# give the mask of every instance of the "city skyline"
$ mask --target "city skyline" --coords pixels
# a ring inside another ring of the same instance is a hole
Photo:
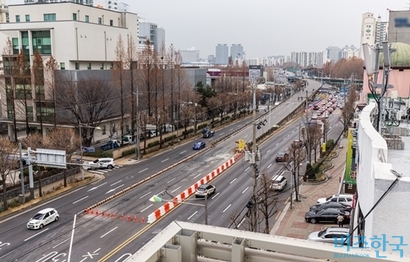
[[[215,55],[215,47],[219,44],[242,44],[247,59],[271,56],[288,56],[293,52],[319,52],[330,46],[337,46],[341,48],[352,45],[359,48],[361,31],[362,13],[372,12],[376,18],[379,14],[384,22],[388,20],[388,10],[404,10],[409,9],[409,2],[405,0],[393,0],[386,3],[367,0],[360,1],[346,0],[327,1],[313,0],[308,2],[292,0],[286,2],[275,0],[258,0],[252,3],[241,4],[231,1],[220,1],[212,0],[201,2],[183,0],[165,1],[153,0],[149,1],[133,0],[121,0],[128,5],[128,10],[138,14],[147,22],[154,23],[165,30],[165,43],[167,47],[172,43],[176,49],[185,50],[194,48],[200,52],[200,57],[205,59],[209,55]],[[24,0],[6,0],[6,4],[22,4]]]
[[[129,10],[143,16],[147,21],[152,22],[165,29],[166,35],[166,47],[172,43],[178,49],[189,49],[193,47],[200,51],[200,57],[204,58],[210,55],[215,55],[215,47],[219,44],[241,44],[244,48],[247,59],[258,57],[275,56],[288,56],[294,51],[320,52],[330,46],[337,46],[341,48],[353,45],[359,49],[361,29],[362,14],[368,12],[374,13],[375,18],[380,15],[383,21],[388,21],[388,10],[404,10],[410,8],[407,0],[394,0],[387,2],[378,2],[367,0],[357,2],[352,0],[327,2],[316,0],[307,2],[293,0],[284,2],[273,0],[260,0],[247,4],[235,4],[231,1],[222,2],[213,0],[202,2],[179,0],[168,2],[158,1],[122,0],[129,5]],[[287,19],[290,17],[297,17],[297,19]]]

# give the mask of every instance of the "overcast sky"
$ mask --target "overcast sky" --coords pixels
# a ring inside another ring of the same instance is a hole
[[[402,10],[409,9],[409,0],[263,0],[209,0],[205,1],[191,0],[121,0],[121,2],[128,3],[130,10],[144,16],[147,22],[152,22],[165,29],[166,39],[166,47],[173,43],[177,49],[186,49],[194,47],[200,51],[200,56],[204,58],[211,54],[215,54],[215,47],[218,43],[230,45],[235,44],[242,44],[247,58],[260,57],[274,55],[289,55],[293,51],[320,51],[329,46],[338,46],[353,45],[359,48],[362,13],[371,12],[376,16],[380,15],[383,21],[387,21],[388,17],[387,7],[391,10]]]
[[[200,51],[200,57],[205,58],[211,54],[215,54],[215,45],[220,44],[242,44],[247,58],[251,58],[275,55],[289,55],[293,51],[320,51],[330,46],[338,46],[353,45],[359,48],[362,13],[371,12],[376,16],[380,15],[383,22],[388,20],[388,10],[404,10],[409,9],[410,0],[266,0],[208,0],[204,1],[196,0],[118,0],[129,5],[129,11],[134,12],[144,17],[145,21],[154,23],[165,30],[165,43],[168,48],[172,42],[176,49],[185,49],[194,48]],[[19,0],[7,0],[8,4]]]

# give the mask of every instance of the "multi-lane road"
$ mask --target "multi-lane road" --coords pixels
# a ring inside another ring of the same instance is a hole
[[[84,186],[69,194],[53,200],[39,207],[19,213],[15,216],[0,222],[0,261],[97,261],[102,259],[108,261],[122,261],[141,247],[172,220],[181,220],[200,223],[204,223],[204,206],[182,205],[159,221],[153,224],[146,224],[146,217],[162,204],[149,202],[149,198],[154,195],[160,195],[165,199],[180,193],[217,167],[232,157],[235,141],[241,138],[250,141],[252,137],[252,122],[248,118],[217,131],[214,140],[236,130],[242,130],[234,133],[227,139],[193,157],[192,143],[182,145],[131,166],[127,166],[108,173],[105,179],[90,185]],[[241,160],[213,182],[217,188],[217,193],[208,200],[208,224],[229,227],[234,216],[241,217],[246,210],[246,204],[252,195],[252,170],[247,162]],[[285,127],[277,134],[259,147],[262,153],[262,159],[259,164],[261,172],[273,176],[282,166],[274,162],[275,153],[286,149],[290,142],[298,137],[298,120]],[[42,207],[54,207],[59,211],[61,219],[37,231],[28,230],[25,226],[29,218]],[[262,117],[272,126],[302,103],[297,94]],[[84,214],[84,209],[97,203],[116,193],[153,175],[160,174],[121,195],[96,207],[93,214]],[[278,213],[282,208],[289,195],[289,184],[282,194],[278,195]],[[337,128],[337,117],[333,117],[330,124],[331,128],[329,138]],[[320,84],[310,80],[308,90],[318,89]],[[162,173],[161,171],[189,157],[190,159]],[[267,130],[263,128],[257,133],[259,134]],[[201,200],[196,203],[205,203]]]

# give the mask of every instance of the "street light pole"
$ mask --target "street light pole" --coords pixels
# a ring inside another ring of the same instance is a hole
[[[140,160],[141,156],[140,151],[140,134],[139,129],[140,131],[140,127],[139,104],[139,89],[137,84],[136,89],[136,93],[133,94],[136,95],[136,142],[135,149],[136,159],[139,160]]]
[[[79,122],[79,128],[80,144],[80,164],[81,174],[82,180],[84,180],[84,176],[83,159],[83,152],[82,141],[83,143],[82,134],[82,124],[80,119]]]

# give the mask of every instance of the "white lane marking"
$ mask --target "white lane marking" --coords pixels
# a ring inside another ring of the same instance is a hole
[[[219,136],[222,136],[226,133],[223,132],[219,134],[221,135]]]
[[[248,137],[248,135],[245,135],[244,138]]]
[[[89,197],[87,196],[84,197],[73,202],[72,204],[75,204]]]
[[[169,158],[165,159],[160,162],[162,163],[169,160]]]
[[[166,183],[169,183],[177,178],[173,178]]]
[[[186,152],[186,150],[185,150],[180,153],[181,154],[182,154]]]
[[[238,229],[245,220],[245,218],[243,218],[241,222],[237,225],[237,227]]]
[[[193,178],[196,178],[201,175],[201,173],[196,176]]]
[[[109,231],[100,237],[101,238],[105,237],[107,235],[118,228],[118,226],[114,228]]]
[[[145,197],[151,193],[151,191],[141,196],[139,199],[141,199]]]
[[[211,199],[212,199],[216,198],[219,194],[219,191],[218,193],[214,195]]]
[[[110,185],[111,186],[113,186],[123,181],[121,180],[118,181]]]
[[[41,231],[34,235],[24,240],[25,241],[27,241],[31,239],[32,238],[36,237],[36,236],[41,234],[47,231],[49,228],[44,229],[43,231]]]
[[[234,129],[232,128],[230,129],[228,130],[231,131]]]
[[[249,170],[250,168],[251,167],[247,167],[245,170],[245,172]]]
[[[121,185],[120,185],[115,188],[111,189],[105,193],[107,194],[114,191],[119,188],[125,185],[123,184]]]
[[[53,249],[68,241],[69,240],[71,239],[69,238],[56,245],[52,247]]]
[[[223,213],[227,211],[231,206],[231,204],[229,204],[223,211]]]
[[[238,178],[234,178],[230,183],[231,184]]]
[[[181,186],[179,186],[179,187],[175,189],[172,191],[170,192],[173,193],[181,188]]]
[[[266,152],[268,153],[272,150],[270,149]]]
[[[103,183],[88,190],[87,192],[94,190],[108,183],[106,182]]]
[[[278,146],[280,144],[278,143],[275,145]]]
[[[272,165],[273,164],[269,164],[267,168],[270,168]]]
[[[139,173],[141,173],[149,169],[147,168],[144,169],[138,172]]]
[[[141,212],[143,212],[152,206],[154,204],[151,204],[145,208],[139,212],[143,213]]]
[[[198,211],[195,211],[192,215],[187,218],[187,220],[191,219]]]
[[[246,192],[249,188],[250,187],[246,187],[242,192],[242,194]]]

